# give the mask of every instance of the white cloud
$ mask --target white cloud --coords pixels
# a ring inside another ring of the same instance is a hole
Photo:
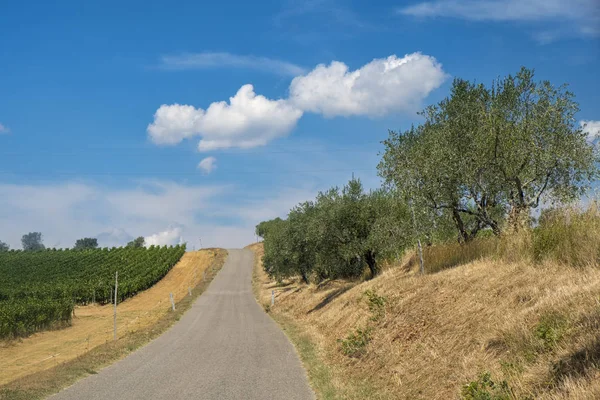
[[[147,181],[135,189],[121,190],[107,193],[103,196],[109,204],[119,212],[131,218],[137,218],[141,220],[159,221],[182,224],[194,219],[197,212],[208,206],[213,198],[224,193],[227,188],[220,186],[202,186],[182,185],[174,182],[158,181]]]
[[[188,69],[211,68],[228,66],[238,68],[244,68],[264,71],[286,76],[295,76],[303,73],[305,69],[292,63],[266,57],[261,57],[249,55],[238,55],[225,52],[203,52],[199,53],[163,56],[161,59],[161,67],[169,69]]]
[[[0,123],[0,134],[9,133],[10,133],[10,129],[4,125]]]
[[[413,112],[422,107],[422,101],[449,77],[443,70],[441,64],[433,57],[419,53],[413,53],[400,58],[394,55],[381,59],[376,59],[352,72],[345,63],[335,61],[328,65],[321,64],[305,75],[298,76],[290,83],[288,99],[273,100],[256,94],[252,85],[248,84],[241,87],[229,101],[213,102],[206,110],[189,105],[174,104],[161,106],[154,115],[154,120],[147,128],[150,139],[158,145],[174,145],[187,138],[200,137],[198,148],[200,152],[228,148],[251,148],[265,145],[274,139],[287,135],[295,126],[305,111],[323,114],[327,117],[360,115],[374,117],[396,112]]]
[[[592,143],[599,139],[600,139],[600,121],[588,120],[583,120],[579,122],[582,130],[587,136],[588,142]]]
[[[154,122],[147,127],[151,140],[157,144],[175,144],[186,138],[194,136],[202,136],[198,148],[202,151],[233,147],[248,148],[264,145],[274,138],[284,136],[292,130],[303,113],[284,100],[272,100],[260,95],[256,95],[252,85],[247,84],[241,87],[234,97],[230,97],[230,102],[214,102],[205,110],[187,105],[162,105],[154,115]]]
[[[410,112],[419,108],[423,99],[433,90],[439,87],[447,77],[439,63],[432,57],[417,52],[400,58],[394,55],[381,59],[377,59],[352,72],[345,63],[335,61],[328,65],[319,65],[307,75],[294,78],[290,86],[290,101],[300,109],[323,114],[328,117],[357,115],[378,116],[398,111]]]
[[[198,165],[197,168],[202,171],[205,175],[209,174],[212,172],[217,168],[216,163],[216,158],[211,156],[212,157],[207,157],[201,160]]]
[[[148,247],[152,245],[158,246],[171,245],[183,244],[184,242],[182,235],[182,230],[179,226],[174,228],[170,228],[164,231],[145,237],[145,246]]]
[[[96,235],[97,240],[100,247],[116,247],[121,246],[129,242],[135,238],[127,232],[121,228],[110,228],[108,231],[100,233]]]
[[[179,227],[182,236],[196,237],[201,232],[211,232],[216,226],[199,223],[199,219],[215,208],[221,209],[223,201],[219,201],[219,207],[213,204],[215,199],[223,196],[227,199],[231,191],[230,187],[187,185],[165,181],[150,181],[141,183],[133,189],[114,189],[92,184],[76,182],[69,182],[54,184],[16,184],[0,183],[0,240],[9,243],[12,248],[21,248],[20,239],[25,232],[42,231],[45,245],[52,246],[57,244],[68,247],[73,246],[76,240],[83,237],[97,237],[100,245],[109,247],[124,245],[134,237],[141,236],[151,236],[166,229],[165,227]],[[245,236],[251,241],[252,231]],[[234,245],[225,241],[222,245]]]
[[[600,6],[596,0],[477,0],[439,0],[428,2],[423,2],[398,9],[399,14],[421,17],[450,17],[478,21],[508,21],[531,22],[551,21],[555,23],[553,27],[555,32],[546,31],[539,37],[540,41],[548,41],[550,36],[563,35],[568,32],[561,23],[567,23],[571,25],[571,29],[581,36],[598,36],[600,32],[599,26],[600,20]]]

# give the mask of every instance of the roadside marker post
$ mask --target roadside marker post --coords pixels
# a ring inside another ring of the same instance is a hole
[[[188,287],[189,296],[191,297],[192,295],[191,287]]]
[[[274,290],[272,290],[271,302],[271,306],[275,305],[274,304],[274,300],[275,298],[274,294]]]
[[[114,302],[114,339],[116,342],[117,338],[117,301],[118,281],[118,271],[116,271],[115,278]]]
[[[175,311],[175,305],[173,293],[170,293],[170,299],[172,307],[172,310]]]

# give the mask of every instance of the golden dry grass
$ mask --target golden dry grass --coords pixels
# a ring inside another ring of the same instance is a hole
[[[2,366],[0,370],[0,386],[21,377],[51,368],[80,356],[97,346],[113,340],[113,306],[90,305],[76,308],[71,327],[58,330],[41,332],[19,340],[0,342],[0,358]],[[151,288],[119,304],[117,308],[117,336],[120,338],[128,334],[142,330],[156,323],[170,309],[169,293],[173,293],[176,302],[188,295],[188,287],[195,288],[203,278],[203,273],[219,254],[216,250],[209,249],[195,252],[187,252],[165,277]]]
[[[310,334],[320,351],[326,364],[332,367],[333,384],[342,389],[350,382],[358,382],[377,390],[369,395],[374,398],[429,399],[459,399],[462,386],[476,379],[483,371],[490,371],[495,381],[506,380],[512,389],[512,398],[567,399],[600,399],[600,269],[588,266],[574,268],[548,261],[536,266],[531,261],[507,262],[500,258],[477,256],[475,261],[431,275],[420,276],[403,268],[390,268],[373,280],[361,283],[327,282],[319,286],[293,281],[277,286],[262,271],[257,273],[259,303],[268,304],[271,290],[277,290],[275,305],[270,312],[291,318]],[[371,327],[372,337],[363,356],[351,358],[343,354],[338,341],[357,329]],[[367,289],[385,298],[385,316],[374,321],[365,294]],[[347,391],[342,398],[362,398],[359,392]],[[250,246],[261,258],[261,244]]]

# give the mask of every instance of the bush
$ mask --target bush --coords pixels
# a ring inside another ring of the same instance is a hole
[[[562,338],[568,326],[568,322],[566,318],[560,314],[553,312],[542,315],[535,329],[535,337],[540,340],[542,345],[545,350],[553,349]]]
[[[463,387],[461,394],[462,399],[467,400],[509,400],[513,397],[507,381],[502,381],[499,383],[493,382],[490,372],[486,372],[481,374],[478,380],[473,381]]]
[[[348,335],[345,339],[338,340],[341,344],[341,349],[344,354],[349,357],[358,358],[366,353],[366,347],[372,339],[372,329],[368,327],[364,329],[357,329],[352,333]]]
[[[385,308],[386,298],[377,294],[374,290],[370,289],[364,292],[364,294],[367,298],[369,310],[372,313],[371,320],[375,322],[379,320],[385,316]]]

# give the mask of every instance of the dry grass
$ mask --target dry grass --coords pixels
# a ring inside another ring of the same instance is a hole
[[[600,399],[600,269],[586,264],[575,268],[547,258],[541,263],[533,264],[527,254],[513,254],[516,248],[531,249],[531,241],[512,238],[515,243],[503,244],[504,248],[494,246],[492,256],[473,251],[475,261],[423,277],[402,268],[391,268],[373,280],[361,283],[328,282],[319,286],[290,281],[278,288],[263,275],[259,277],[259,302],[267,304],[272,288],[278,292],[271,312],[292,319],[310,335],[327,365],[331,367],[333,385],[343,389],[350,381],[369,386],[371,398],[430,399],[460,398],[462,387],[488,371],[495,381],[507,381],[513,398],[560,399]],[[358,329],[370,329],[370,340],[358,357],[344,355],[340,341]],[[375,319],[366,290],[384,299],[384,315]],[[357,391],[348,391],[342,398],[361,398]],[[262,249],[255,245],[256,254],[260,257]]]
[[[110,304],[105,306],[91,305],[76,308],[72,325],[64,329],[37,333],[24,339],[0,342],[0,357],[2,364],[0,371],[0,386],[24,376],[56,367],[61,364],[80,357],[96,347],[113,341],[113,308]],[[136,332],[145,332],[167,314],[170,308],[169,293],[173,293],[176,301],[188,298],[188,287],[196,288],[203,280],[203,272],[213,265],[217,259],[222,260],[224,251],[208,249],[202,251],[186,253],[177,265],[160,281],[149,289],[118,305],[117,310],[118,339]]]

